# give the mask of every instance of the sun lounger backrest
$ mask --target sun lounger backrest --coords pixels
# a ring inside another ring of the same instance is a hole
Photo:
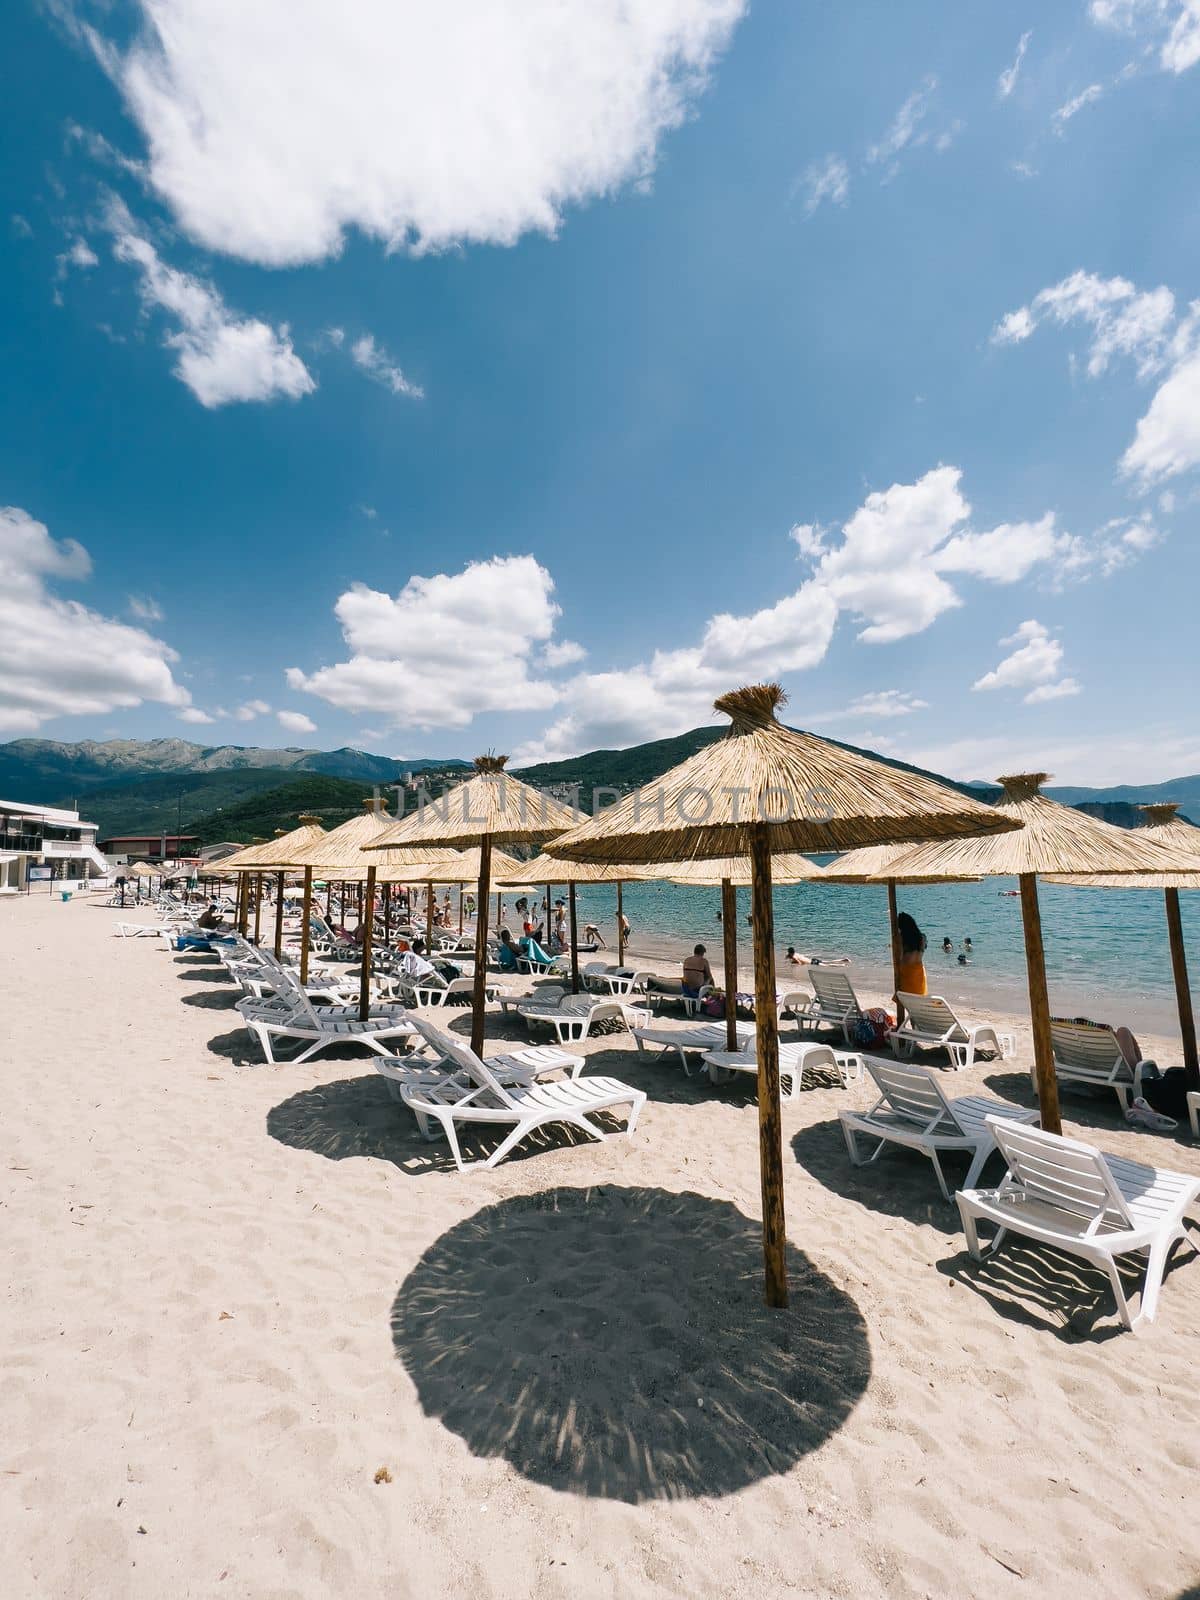
[[[836,971],[818,964],[808,968],[806,974],[822,1007],[839,1012],[861,1010],[851,982],[843,971]]]
[[[904,1064],[868,1060],[866,1066],[892,1113],[915,1126],[926,1128],[936,1122],[938,1131],[953,1134],[962,1132],[936,1078],[926,1069]]]
[[[1054,1059],[1064,1066],[1108,1074],[1119,1061],[1123,1064],[1123,1058],[1113,1030],[1107,1027],[1052,1020],[1051,1025]]]
[[[1133,1225],[1127,1206],[1102,1154],[1089,1145],[1032,1127],[997,1118],[989,1118],[999,1149],[1009,1164],[1011,1180],[1020,1186],[1026,1195],[1073,1215],[1092,1219],[1094,1226],[1127,1227]]]
[[[898,997],[915,1029],[919,1032],[935,1035],[966,1039],[967,1033],[946,1001],[940,996],[919,996],[901,992]]]
[[[414,1015],[410,1019],[413,1025],[425,1040],[446,1059],[462,1069],[480,1086],[492,1091],[504,1105],[512,1105],[511,1099],[482,1059],[468,1046],[452,1034]]]

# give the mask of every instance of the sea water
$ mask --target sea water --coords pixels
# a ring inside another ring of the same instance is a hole
[[[1162,891],[1082,888],[1038,883],[1052,1012],[1170,1033],[1177,1030],[1177,1014]],[[899,909],[909,911],[927,937],[926,965],[930,992],[971,1007],[1028,1011],[1021,909],[1015,880],[985,879],[977,883],[916,886],[897,890]],[[885,992],[891,988],[886,887],[814,883],[775,886],[774,896],[777,957],[791,944],[800,953],[826,957],[848,955],[853,959],[852,975],[866,988]],[[633,947],[658,953],[667,961],[681,958],[697,942],[705,943],[714,966],[721,967],[720,889],[632,881],[622,887]],[[579,926],[596,921],[610,944],[614,941],[615,887],[582,884],[577,892]],[[1200,973],[1200,892],[1180,894],[1185,943]],[[750,987],[749,889],[738,892],[740,987]],[[968,966],[957,961],[965,937],[973,941]],[[952,954],[942,954],[943,937],[952,940]],[[797,987],[803,987],[803,971],[796,968]]]

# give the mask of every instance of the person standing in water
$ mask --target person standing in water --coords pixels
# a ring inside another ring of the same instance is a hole
[[[927,977],[923,960],[928,941],[910,914],[903,912],[898,915],[896,925],[900,951],[898,979],[898,994],[902,992],[922,996],[927,994]],[[898,1025],[903,1019],[903,1009],[897,997],[896,1001]]]

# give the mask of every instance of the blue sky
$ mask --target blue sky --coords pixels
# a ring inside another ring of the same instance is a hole
[[[357,7],[357,31],[333,8],[196,0],[117,5],[17,2],[0,121],[3,200],[0,516],[0,737],[154,737],[462,756],[497,747],[526,760],[673,733],[709,719],[713,695],[739,683],[777,676],[791,693],[790,720],[967,778],[1044,766],[1066,782],[1156,781],[1200,769],[1192,671],[1200,430],[1200,215],[1194,203],[1200,76],[1199,0],[910,0],[902,6],[690,0],[564,1],[556,7],[454,0],[426,19],[384,2]]]

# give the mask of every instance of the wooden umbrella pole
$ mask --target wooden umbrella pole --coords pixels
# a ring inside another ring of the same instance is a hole
[[[326,920],[332,923],[332,916],[333,882],[331,878],[326,885]]]
[[[737,978],[737,903],[736,890],[730,878],[721,881],[721,892],[724,956],[724,973],[726,997],[726,1046],[729,1051],[736,1051],[738,1047],[736,1008]]]
[[[1190,1088],[1200,1087],[1200,1063],[1197,1056],[1197,1041],[1182,927],[1178,889],[1168,888],[1164,892],[1166,914],[1173,974],[1176,991],[1184,1061]]]
[[[427,899],[426,906],[426,950],[427,954],[432,948],[433,936],[433,925],[434,885],[428,884],[426,888]]]
[[[384,919],[384,945],[390,945],[391,927],[391,884],[389,882],[384,884],[383,895]]]
[[[460,941],[463,933],[464,915],[464,892],[462,884],[458,885],[458,932]]]
[[[900,989],[901,956],[896,889],[895,879],[888,879],[886,884],[893,974],[894,993],[893,1000]],[[897,1024],[900,1021],[897,1001]]]
[[[572,992],[576,994],[580,993],[580,975],[577,930],[576,884],[572,881],[568,886],[568,903],[571,956]]]
[[[302,987],[308,983],[310,927],[313,869],[310,865],[304,868],[303,893],[303,915],[301,935],[300,982]]]
[[[477,907],[475,945],[475,965],[472,1009],[471,1048],[478,1055],[482,1055],[487,981],[487,909],[490,890],[490,877],[492,846],[490,834],[483,834],[480,840],[479,876],[477,888]]]
[[[373,918],[369,913],[365,920],[359,923],[362,934],[359,1007],[360,1020],[367,1020],[370,1008],[370,989]],[[376,868],[370,865],[367,871],[365,900],[368,907],[373,909],[375,892]]]
[[[282,954],[283,918],[285,883],[285,873],[281,871],[278,875],[278,882],[276,904],[276,914],[274,940],[274,955],[278,960]]]
[[[1026,872],[1019,879],[1037,1085],[1043,1131],[1061,1135],[1062,1131],[1050,1022],[1050,1015],[1043,942],[1036,876]]]
[[[622,882],[618,880],[616,888],[617,945],[618,965],[624,966],[624,947],[623,888]]]
[[[782,1123],[779,1066],[779,1036],[775,978],[771,847],[767,824],[756,821],[751,830],[751,858],[755,1008],[762,1205],[766,1304],[779,1309],[788,1305],[782,1146]]]
[[[263,892],[263,874],[259,873],[255,875],[255,907],[253,941],[257,947],[261,936],[261,919]]]

